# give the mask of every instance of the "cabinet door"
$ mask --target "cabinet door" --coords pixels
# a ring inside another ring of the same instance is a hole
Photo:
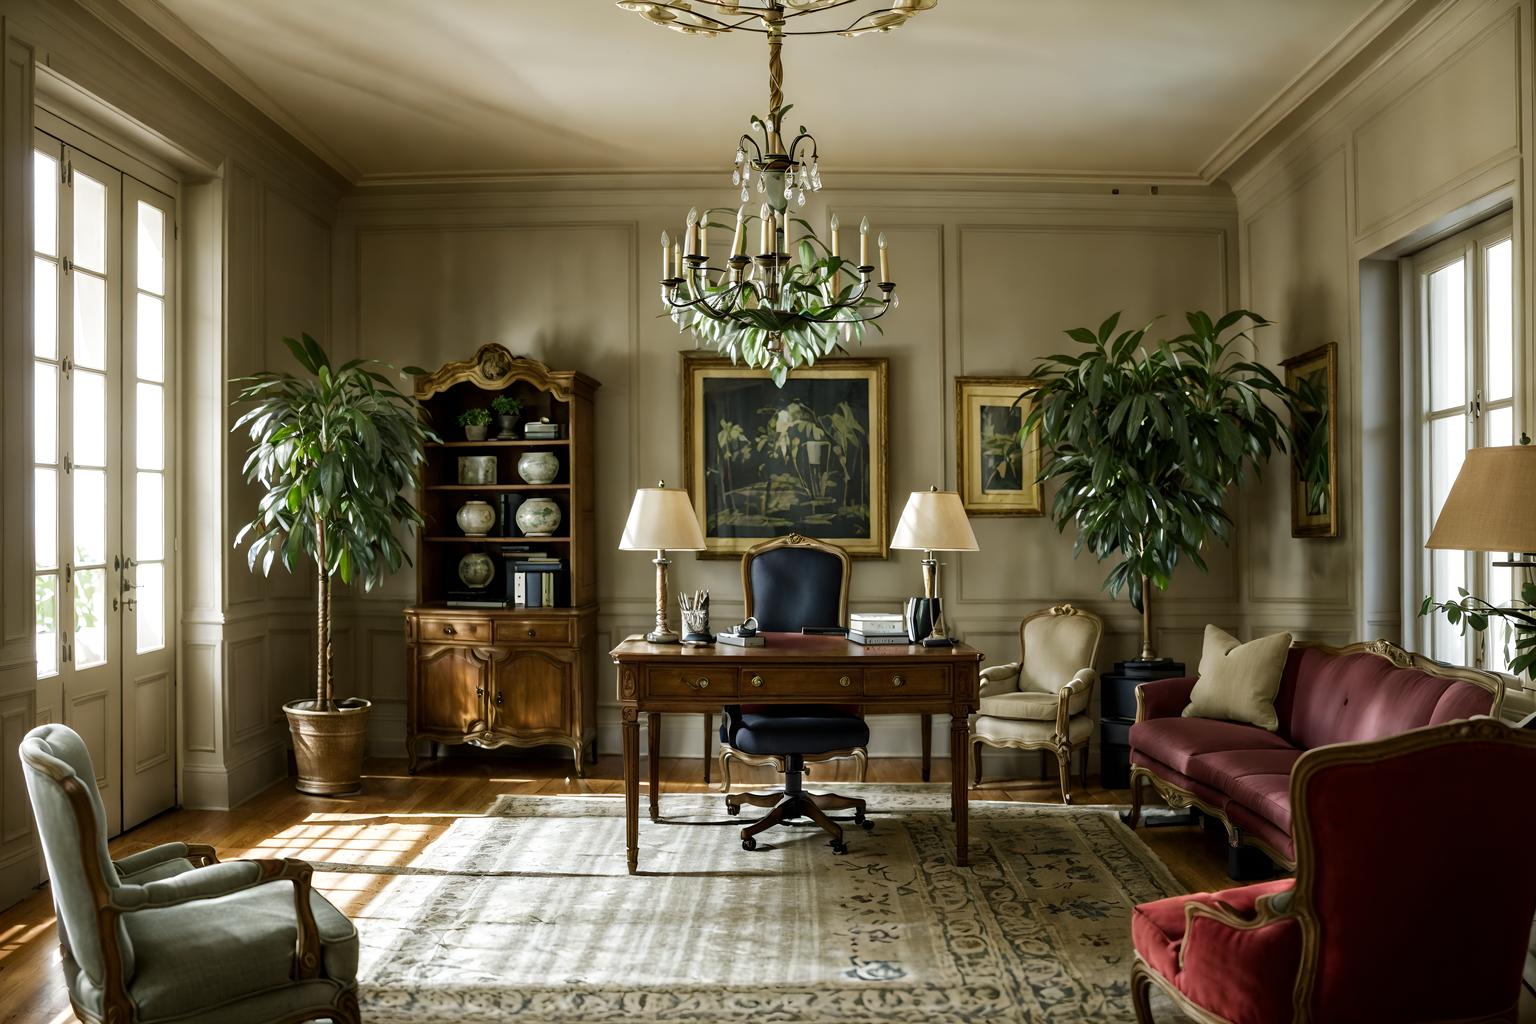
[[[466,735],[483,732],[487,725],[487,691],[491,675],[491,651],[460,645],[443,645],[421,649],[417,667],[417,731],[424,734]]]
[[[572,706],[575,681],[575,656],[573,651],[514,650],[496,663],[493,670],[492,707],[495,730],[511,733],[568,733],[572,731]]]

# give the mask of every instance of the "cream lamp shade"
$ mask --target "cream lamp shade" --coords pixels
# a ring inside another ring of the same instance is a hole
[[[1536,444],[1469,449],[1426,543],[1425,548],[1493,552],[1536,552]]]
[[[912,492],[899,520],[890,547],[900,550],[949,551],[977,551],[979,547],[958,492],[931,490]]]
[[[705,541],[688,494],[684,489],[658,486],[637,490],[619,545],[620,550],[704,550]]]

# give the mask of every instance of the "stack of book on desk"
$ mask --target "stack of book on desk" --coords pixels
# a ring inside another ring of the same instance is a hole
[[[903,616],[899,613],[852,613],[850,617],[849,639],[853,642],[866,646],[905,644],[910,642]]]

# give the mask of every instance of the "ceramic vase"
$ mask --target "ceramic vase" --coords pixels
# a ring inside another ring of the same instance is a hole
[[[471,589],[483,589],[489,585],[494,575],[494,568],[492,560],[487,554],[477,552],[466,555],[460,560],[458,571],[461,581]]]
[[[483,441],[487,438],[488,424],[481,424],[479,425],[468,425],[464,426],[465,438],[470,441]]]
[[[558,530],[562,521],[562,514],[559,506],[553,501],[547,498],[532,498],[525,501],[518,507],[515,518],[517,525],[526,536],[550,536]]]
[[[527,483],[535,485],[545,485],[553,482],[558,475],[560,463],[557,456],[550,452],[529,451],[521,455],[517,463],[517,473]]]
[[[496,483],[497,458],[493,455],[486,456],[460,456],[457,461],[458,469],[457,482],[462,485],[492,485]]]
[[[463,505],[456,514],[456,522],[467,536],[484,536],[488,534],[496,522],[496,514],[491,505],[482,500],[472,500]]]
[[[517,420],[516,415],[512,414],[498,414],[498,438],[505,439],[515,438],[516,434]]]

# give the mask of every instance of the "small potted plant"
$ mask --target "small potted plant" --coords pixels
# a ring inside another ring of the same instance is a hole
[[[504,394],[498,394],[491,400],[491,407],[498,417],[499,436],[506,437],[514,437],[516,428],[516,418],[522,412],[523,404],[520,400]]]
[[[470,441],[482,441],[486,439],[491,415],[490,410],[483,407],[476,407],[464,410],[458,416],[457,421],[464,429],[466,439]]]

